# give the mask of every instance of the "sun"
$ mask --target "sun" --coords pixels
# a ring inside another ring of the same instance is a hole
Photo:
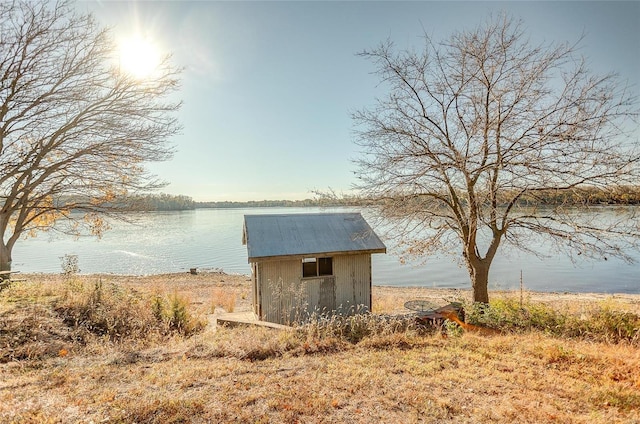
[[[137,78],[144,78],[150,76],[156,70],[160,63],[161,58],[160,51],[154,42],[150,38],[139,35],[135,35],[121,40],[119,44],[119,66],[121,71],[129,74]]]

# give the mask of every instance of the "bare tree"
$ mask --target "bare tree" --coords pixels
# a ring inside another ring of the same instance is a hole
[[[640,234],[637,218],[629,208],[622,215],[584,214],[567,205],[536,208],[538,194],[553,190],[578,191],[582,188],[609,190],[616,185],[638,185],[640,164],[635,99],[615,74],[594,75],[576,54],[576,45],[533,45],[526,37],[519,23],[508,17],[499,17],[474,30],[458,32],[440,44],[425,36],[424,51],[396,51],[391,41],[360,54],[374,63],[383,86],[389,88],[388,94],[377,100],[377,106],[354,113],[361,156],[357,161],[358,188],[363,196],[373,201],[381,215],[395,223],[392,230],[409,254],[426,255],[444,251],[460,251],[472,284],[474,301],[488,302],[489,269],[501,244],[531,251],[530,237],[548,237],[561,252],[595,258],[609,255],[631,260],[625,249],[637,247]]]
[[[178,70],[172,67],[167,56],[155,73],[144,79],[138,79],[119,71],[113,40],[108,30],[102,29],[90,14],[77,13],[68,2],[52,4],[44,0],[0,2],[0,270],[9,270],[12,262],[12,248],[22,235],[55,227],[75,232],[86,226],[95,235],[104,229],[103,216],[111,211],[114,199],[121,195],[147,191],[160,187],[162,183],[144,169],[144,162],[165,160],[171,157],[172,148],[167,141],[180,129],[174,114],[181,104],[170,98],[178,87]]]

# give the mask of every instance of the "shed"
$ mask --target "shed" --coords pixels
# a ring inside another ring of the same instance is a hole
[[[371,253],[386,253],[385,246],[359,212],[344,213],[282,214],[244,215],[243,244],[247,246],[248,261],[251,265],[253,289],[253,310],[259,319],[280,324],[286,324],[304,320],[314,313],[329,313],[352,314],[370,310],[372,277],[371,264]]]

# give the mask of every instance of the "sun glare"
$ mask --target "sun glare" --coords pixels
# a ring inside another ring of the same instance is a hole
[[[120,49],[119,63],[121,71],[128,73],[137,78],[143,78],[152,74],[157,68],[160,62],[160,52],[156,45],[150,39],[137,35],[131,38],[123,39],[120,43]]]

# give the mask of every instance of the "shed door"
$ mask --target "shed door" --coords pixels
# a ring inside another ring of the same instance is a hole
[[[326,277],[321,279],[320,278],[319,293],[319,300],[318,309],[321,311],[328,312],[336,310],[335,299],[335,277]]]

